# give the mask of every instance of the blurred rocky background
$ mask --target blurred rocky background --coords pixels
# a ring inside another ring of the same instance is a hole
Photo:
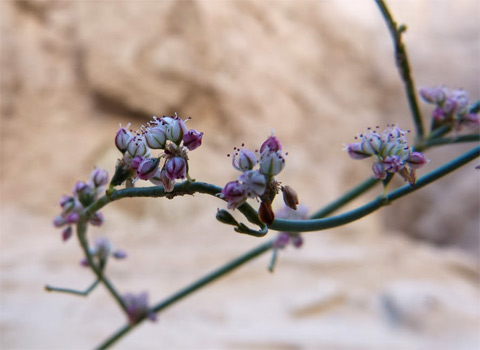
[[[413,128],[402,86],[394,64],[391,38],[373,0],[229,1],[72,1],[22,0],[1,2],[1,297],[0,348],[5,349],[82,349],[94,347],[126,321],[102,287],[86,298],[44,292],[44,284],[83,289],[91,283],[93,274],[77,265],[82,256],[75,239],[63,244],[59,232],[51,226],[61,194],[69,194],[76,181],[86,179],[95,165],[112,171],[119,154],[112,142],[119,123],[137,128],[155,115],[177,114],[191,118],[188,125],[205,133],[203,146],[191,154],[191,175],[196,179],[222,185],[237,177],[226,154],[243,142],[253,150],[274,130],[288,152],[286,168],[278,179],[296,189],[303,203],[315,211],[370,175],[370,161],[352,161],[341,148],[367,127],[397,122],[403,129]],[[157,323],[144,324],[114,347],[120,349],[477,349],[479,345],[479,178],[471,163],[459,171],[373,215],[344,227],[306,235],[303,249],[282,251],[275,274],[266,271],[270,256],[264,256],[164,312]],[[91,230],[90,238],[105,235],[130,254],[127,261],[111,263],[107,272],[122,292],[148,291],[155,302],[262,241],[241,235],[215,221],[216,208],[226,206],[215,198],[199,195],[168,200],[139,199],[117,202],[104,209],[105,227]],[[472,100],[480,96],[480,6],[478,1],[389,0],[396,21],[409,25],[405,38],[417,86],[445,85],[468,90]],[[431,163],[420,171],[421,175],[472,146],[458,145],[428,151]],[[378,194],[378,188],[352,203],[351,209]],[[432,110],[422,104],[425,117]]]

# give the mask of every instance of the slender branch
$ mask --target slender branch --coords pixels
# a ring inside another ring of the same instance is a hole
[[[268,251],[274,246],[274,240],[270,240],[263,243],[244,254],[236,258],[224,265],[216,269],[175,293],[165,299],[151,308],[152,312],[158,313],[177,302],[188,296],[199,289],[207,285],[241,266]],[[112,345],[120,339],[146,319],[146,315],[134,324],[126,324],[118,330],[110,337],[97,347],[97,349],[106,349]]]
[[[359,196],[371,188],[376,184],[380,182],[380,180],[375,179],[372,177],[366,180],[358,185],[354,188],[343,195],[323,208],[311,215],[310,219],[317,219],[325,217],[343,206]]]
[[[97,286],[100,281],[100,280],[96,279],[86,290],[82,291],[76,290],[75,289],[63,288],[54,287],[46,284],[45,289],[47,291],[51,291],[65,293],[77,295],[82,296],[86,296]]]
[[[462,135],[457,137],[449,138],[441,138],[427,139],[424,144],[426,147],[433,146],[451,144],[457,143],[474,142],[479,142],[480,140],[480,134],[470,134],[468,135]]]
[[[125,313],[127,312],[126,307],[120,295],[116,290],[112,283],[109,280],[103,273],[103,266],[97,266],[93,260],[92,254],[90,254],[88,242],[86,232],[87,234],[87,221],[83,218],[77,222],[77,236],[87,259],[88,264],[91,268],[97,277],[100,282],[102,282],[107,289],[117,302],[121,308]]]
[[[368,203],[351,211],[332,217],[322,219],[298,221],[276,219],[269,228],[277,231],[296,232],[318,231],[343,225],[359,219],[375,211],[381,207],[390,204],[395,200],[415,191],[433,182],[464,165],[476,158],[480,156],[480,147],[479,145],[455,159],[439,167],[433,171],[425,175],[417,180],[414,186],[406,185],[395,190],[384,196],[380,196]]]
[[[412,115],[416,130],[416,134],[417,140],[422,140],[424,136],[424,128],[420,111],[418,104],[416,90],[411,72],[406,48],[401,38],[402,34],[407,28],[403,25],[397,26],[386,5],[383,0],[375,0],[386,22],[393,40],[395,53],[396,64],[405,87],[407,98]]]

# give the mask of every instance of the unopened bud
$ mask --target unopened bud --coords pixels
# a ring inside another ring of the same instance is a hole
[[[271,203],[266,201],[262,201],[258,212],[258,214],[259,220],[268,225],[272,224],[275,218],[275,216],[271,206]]]
[[[191,151],[192,151],[200,146],[202,142],[203,133],[197,131],[193,129],[192,129],[183,135],[183,143],[186,148]]]
[[[299,203],[298,196],[295,190],[291,187],[287,185],[286,186],[282,186],[281,189],[282,190],[284,203],[290,208],[294,210],[296,210]]]
[[[129,142],[132,138],[133,137],[130,131],[129,131],[125,128],[121,127],[117,132],[117,133],[115,137],[115,144],[118,149],[123,153],[127,150],[127,146]],[[126,126],[128,128],[130,124]]]

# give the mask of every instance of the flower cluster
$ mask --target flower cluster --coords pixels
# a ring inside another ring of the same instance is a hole
[[[114,257],[116,259],[123,259],[127,257],[127,253],[123,250],[117,249],[115,250],[112,244],[108,238],[104,237],[101,237],[96,239],[95,243],[93,248],[89,248],[89,252],[92,257],[100,264],[104,263],[110,256]],[[88,262],[86,257],[79,262],[81,266],[88,267]]]
[[[248,198],[261,198],[263,201],[265,194],[270,195],[277,192],[277,184],[273,177],[282,171],[285,165],[285,160],[282,154],[282,147],[280,141],[276,137],[272,135],[260,146],[260,151],[256,150],[255,152],[245,149],[243,143],[241,148],[234,148],[234,152],[232,156],[232,164],[234,168],[242,173],[236,181],[228,182],[222,190],[221,195],[228,203],[228,209],[235,209],[242,205]],[[253,169],[258,165],[258,169]]]
[[[292,244],[296,248],[300,248],[303,244],[303,237],[299,233],[293,232],[279,232],[275,240],[274,244],[274,248],[279,249],[285,248],[288,244]],[[304,205],[299,205],[296,210],[286,205],[276,212],[276,217],[284,219],[293,220],[308,220],[308,208]]]
[[[65,227],[61,234],[64,241],[68,240],[71,236],[73,232],[72,225],[78,222],[84,209],[95,201],[104,192],[104,187],[108,182],[109,176],[106,170],[96,168],[90,173],[90,178],[87,182],[80,181],[75,185],[72,196],[63,195],[59,203],[62,209],[60,214],[56,216],[53,222],[54,226],[60,228]],[[103,216],[100,212],[96,212],[90,217],[89,222],[93,225],[100,226],[104,221]]]
[[[456,89],[451,91],[445,87],[439,86],[440,87],[428,88],[420,88],[420,95],[425,102],[436,105],[436,107],[432,114],[432,129],[442,125],[448,125],[452,127],[457,131],[460,131],[463,126],[468,127],[475,127],[480,125],[480,120],[478,116],[478,109],[475,113],[471,111],[471,107],[469,101],[466,91],[460,89]]]
[[[143,292],[139,294],[126,293],[128,294],[123,295],[122,299],[125,305],[129,320],[130,324],[134,324],[139,321],[143,317],[147,317],[152,321],[156,321],[156,314],[149,310],[149,306],[148,295],[146,292]]]
[[[116,173],[111,182],[113,186],[122,184],[126,180],[128,186],[132,186],[138,179],[149,180],[155,184],[164,186],[165,190],[170,193],[173,189],[175,180],[188,178],[188,151],[192,151],[201,145],[203,133],[197,131],[193,129],[188,130],[184,121],[176,115],[171,117],[166,115],[161,118],[155,117],[138,131],[134,132],[126,127],[120,127],[115,136],[115,145],[123,154],[123,158],[118,161]],[[151,150],[162,149],[163,153],[155,157],[151,157]],[[164,159],[163,165],[159,166],[162,159]]]
[[[354,138],[360,141],[348,145],[346,149],[350,157],[354,159],[363,159],[373,156],[376,160],[372,167],[373,174],[374,178],[383,180],[387,178],[387,173],[393,174],[398,173],[413,186],[416,180],[415,170],[423,166],[428,161],[422,153],[414,151],[407,145],[406,134],[409,132],[402,130],[395,125],[390,125],[382,132],[378,132],[378,126],[374,129],[368,128],[367,132]]]

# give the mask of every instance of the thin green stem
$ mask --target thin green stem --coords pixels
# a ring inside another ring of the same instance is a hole
[[[395,190],[383,196],[378,197],[372,201],[360,207],[348,212],[332,217],[322,219],[298,221],[276,219],[269,228],[277,231],[296,232],[318,231],[340,226],[359,219],[375,211],[381,207],[388,204],[433,182],[466,164],[476,158],[480,156],[480,146],[478,146],[418,179],[414,186],[406,185]]]
[[[92,283],[87,289],[83,291],[75,290],[76,289],[63,288],[55,287],[48,285],[44,286],[46,291],[51,291],[65,293],[77,295],[82,296],[86,296],[98,285],[100,281],[98,279]]]
[[[480,134],[470,134],[468,135],[463,135],[456,137],[448,138],[444,138],[438,137],[440,138],[427,139],[424,143],[425,147],[428,147],[442,145],[458,143],[475,142],[479,142],[480,140]]]
[[[244,254],[232,260],[226,264],[216,269],[175,293],[165,299],[151,308],[152,312],[158,313],[177,302],[188,296],[199,289],[211,283],[248,262],[268,251],[274,246],[274,240],[270,240],[263,243]],[[106,349],[119,340],[146,319],[146,315],[134,324],[127,324],[122,327],[101,344],[96,349]]]
[[[325,217],[343,206],[359,196],[364,193],[371,188],[376,184],[381,181],[372,177],[371,177],[358,185],[354,188],[343,195],[336,200],[311,215],[310,219],[317,219]]]
[[[85,255],[87,259],[88,264],[95,274],[100,282],[104,285],[125,313],[127,312],[126,307],[120,295],[116,290],[112,283],[109,280],[103,273],[104,265],[97,266],[93,260],[93,256],[90,254],[88,241],[86,233],[87,233],[87,221],[83,218],[77,222],[77,236]]]
[[[395,56],[396,64],[399,70],[400,75],[405,87],[407,98],[412,115],[415,126],[417,140],[422,140],[424,137],[424,128],[422,118],[418,104],[416,90],[411,72],[406,48],[402,40],[402,34],[406,29],[406,27],[402,25],[398,26],[391,15],[384,1],[382,0],[375,0],[386,22],[394,43]]]

